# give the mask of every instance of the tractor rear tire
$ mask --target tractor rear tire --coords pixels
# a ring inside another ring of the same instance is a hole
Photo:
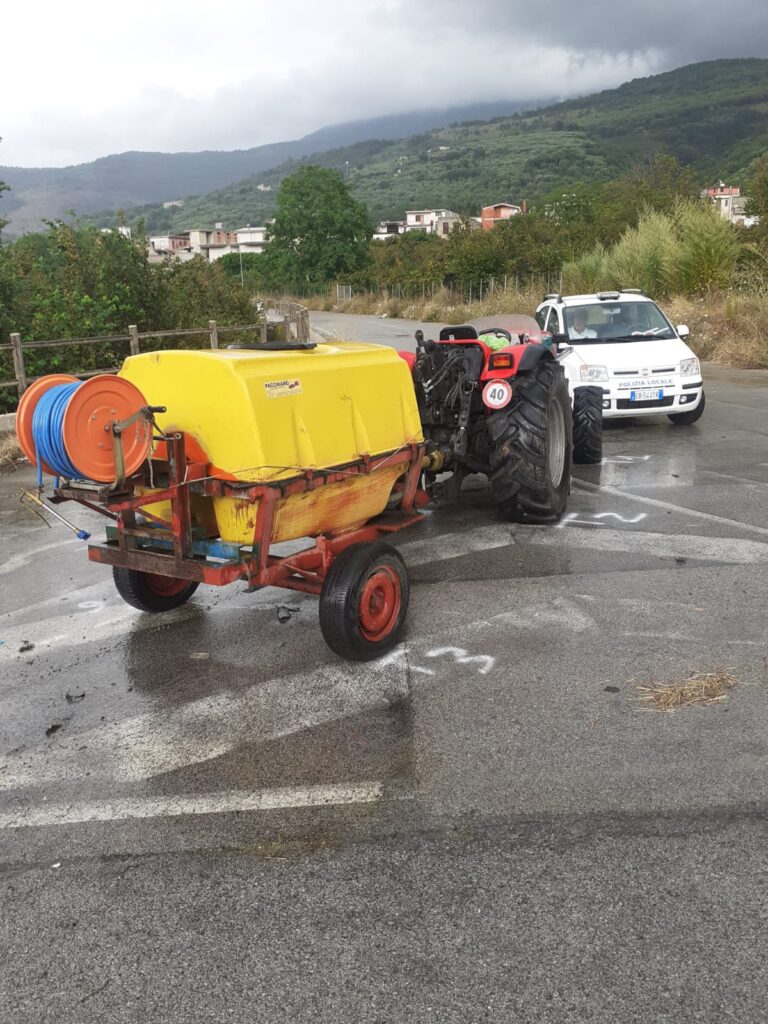
[[[576,388],[574,392],[573,405],[573,461],[577,464],[593,464],[600,463],[602,459],[602,444],[603,424],[602,411],[603,393],[600,387],[585,386]]]
[[[572,415],[567,384],[561,367],[552,358],[541,358],[535,369],[515,379],[512,398],[508,406],[488,418],[491,489],[499,511],[506,518],[517,521],[549,522],[559,519],[565,508],[570,488],[570,476],[572,457]]]
[[[341,657],[356,661],[369,661],[382,656],[398,643],[403,632],[409,600],[409,584],[405,564],[398,550],[385,542],[355,543],[343,551],[332,561],[321,591],[319,613],[321,630],[328,646]]]
[[[195,581],[183,580],[121,567],[113,567],[113,577],[116,588],[121,597],[131,606],[141,611],[155,613],[169,611],[186,603],[200,585]]]

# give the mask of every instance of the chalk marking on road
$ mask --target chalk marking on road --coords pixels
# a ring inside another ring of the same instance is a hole
[[[602,526],[607,525],[601,521],[607,518],[613,518],[623,523],[630,524],[636,524],[647,518],[647,513],[640,513],[633,517],[626,517],[614,512],[588,513],[571,512],[564,515],[561,519],[555,526],[555,528],[561,529],[568,525]],[[590,516],[590,519],[578,519],[580,515]]]
[[[353,784],[325,785],[255,791],[239,790],[189,795],[140,797],[127,797],[110,800],[65,804],[38,805],[0,814],[0,829],[14,829],[24,827],[57,826],[103,822],[242,812],[252,812],[375,803],[383,798],[383,785],[379,781]]]
[[[382,670],[394,665],[398,666],[413,673],[431,676],[436,675],[435,670],[412,664],[409,659],[409,651],[407,645],[401,644],[396,647],[386,655],[370,663],[372,668],[376,670]]]
[[[562,529],[569,525],[576,525],[596,527],[601,527],[606,524],[589,520],[582,520],[577,517],[582,513],[574,512],[569,512],[562,516],[560,520],[555,525],[554,529]]]
[[[451,655],[456,663],[461,664],[477,664],[479,673],[484,675],[491,671],[495,664],[495,658],[489,655],[470,655],[465,649],[454,647],[440,647],[426,652],[426,656],[430,658],[436,658]]]
[[[695,518],[730,526],[742,530],[768,536],[768,529],[728,518],[663,501],[605,485],[594,484],[580,480],[574,482],[574,488],[594,493],[603,493],[608,494],[615,498],[620,498],[640,502],[653,507],[676,512]]]

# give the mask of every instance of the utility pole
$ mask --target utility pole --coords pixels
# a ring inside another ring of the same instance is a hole
[[[238,249],[239,255],[240,272],[240,276],[241,288],[244,288],[243,261],[242,263],[242,249],[239,245]]]

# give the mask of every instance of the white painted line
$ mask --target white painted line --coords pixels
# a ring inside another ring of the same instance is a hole
[[[665,632],[637,631],[625,631],[622,635],[628,637],[634,637],[646,639],[662,639],[675,640],[700,644],[705,643],[708,638],[694,635]],[[765,647],[764,643],[760,641],[742,640],[735,640],[731,638],[717,641],[718,643]]]
[[[515,541],[511,527],[500,525],[493,525],[474,530],[469,530],[459,533],[448,533],[426,539],[404,543],[399,546],[408,566],[413,566],[457,558],[475,552],[514,545]]]
[[[737,564],[768,563],[768,544],[757,541],[734,538],[706,537],[693,534],[669,534],[605,529],[598,532],[573,530],[566,533],[532,533],[527,539],[527,544],[551,546],[555,544],[562,549],[584,548],[593,551],[611,551],[642,554],[660,557],[680,557]]]
[[[362,670],[359,665],[325,665],[315,669],[271,679],[236,692],[214,693],[174,708],[155,710],[114,723],[103,723],[86,730],[58,733],[54,742],[42,741],[35,747],[5,756],[0,771],[0,790],[78,782],[87,776],[137,782],[225,756],[236,747],[263,744],[379,707],[388,707],[388,698],[399,679],[407,680],[406,667],[392,665],[386,673]]]
[[[169,796],[130,797],[84,803],[40,805],[0,814],[0,829],[64,825],[210,814],[264,811],[374,803],[382,798],[383,786],[379,781],[346,785],[327,785],[254,791],[235,790],[205,794]]]
[[[746,531],[768,536],[768,529],[728,518],[663,501],[605,485],[599,485],[580,480],[574,481],[573,485],[575,489],[594,493],[598,492],[608,494],[615,498],[622,498],[643,503],[650,506],[680,513],[695,518],[726,525]]]
[[[85,549],[85,542],[73,538],[42,545],[40,545],[15,555],[6,561],[0,564],[0,574],[4,574],[15,571],[31,562],[33,559],[37,559],[40,553],[66,546],[78,544]]]
[[[746,485],[761,488],[768,488],[768,482],[741,477],[734,475],[705,469],[699,471],[704,475],[725,479]]]

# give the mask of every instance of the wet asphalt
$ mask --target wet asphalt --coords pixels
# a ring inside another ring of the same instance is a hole
[[[604,465],[576,468],[567,516],[555,527],[509,525],[497,520],[483,478],[469,479],[458,501],[432,508],[423,524],[397,537],[413,583],[407,641],[392,656],[367,666],[344,664],[321,641],[315,598],[269,590],[248,596],[239,585],[200,591],[188,605],[166,616],[146,617],[120,602],[107,569],[88,562],[81,542],[20,510],[15,492],[34,481],[29,468],[0,478],[0,1014],[2,1022],[215,1021],[756,1021],[765,1019],[768,948],[768,742],[768,373],[705,368],[708,409],[698,425],[681,429],[662,419],[606,429]],[[638,687],[724,667],[737,684],[719,704],[665,715],[644,708]],[[414,326],[355,318],[354,331],[381,342]],[[71,518],[97,530],[96,516],[67,505]]]

